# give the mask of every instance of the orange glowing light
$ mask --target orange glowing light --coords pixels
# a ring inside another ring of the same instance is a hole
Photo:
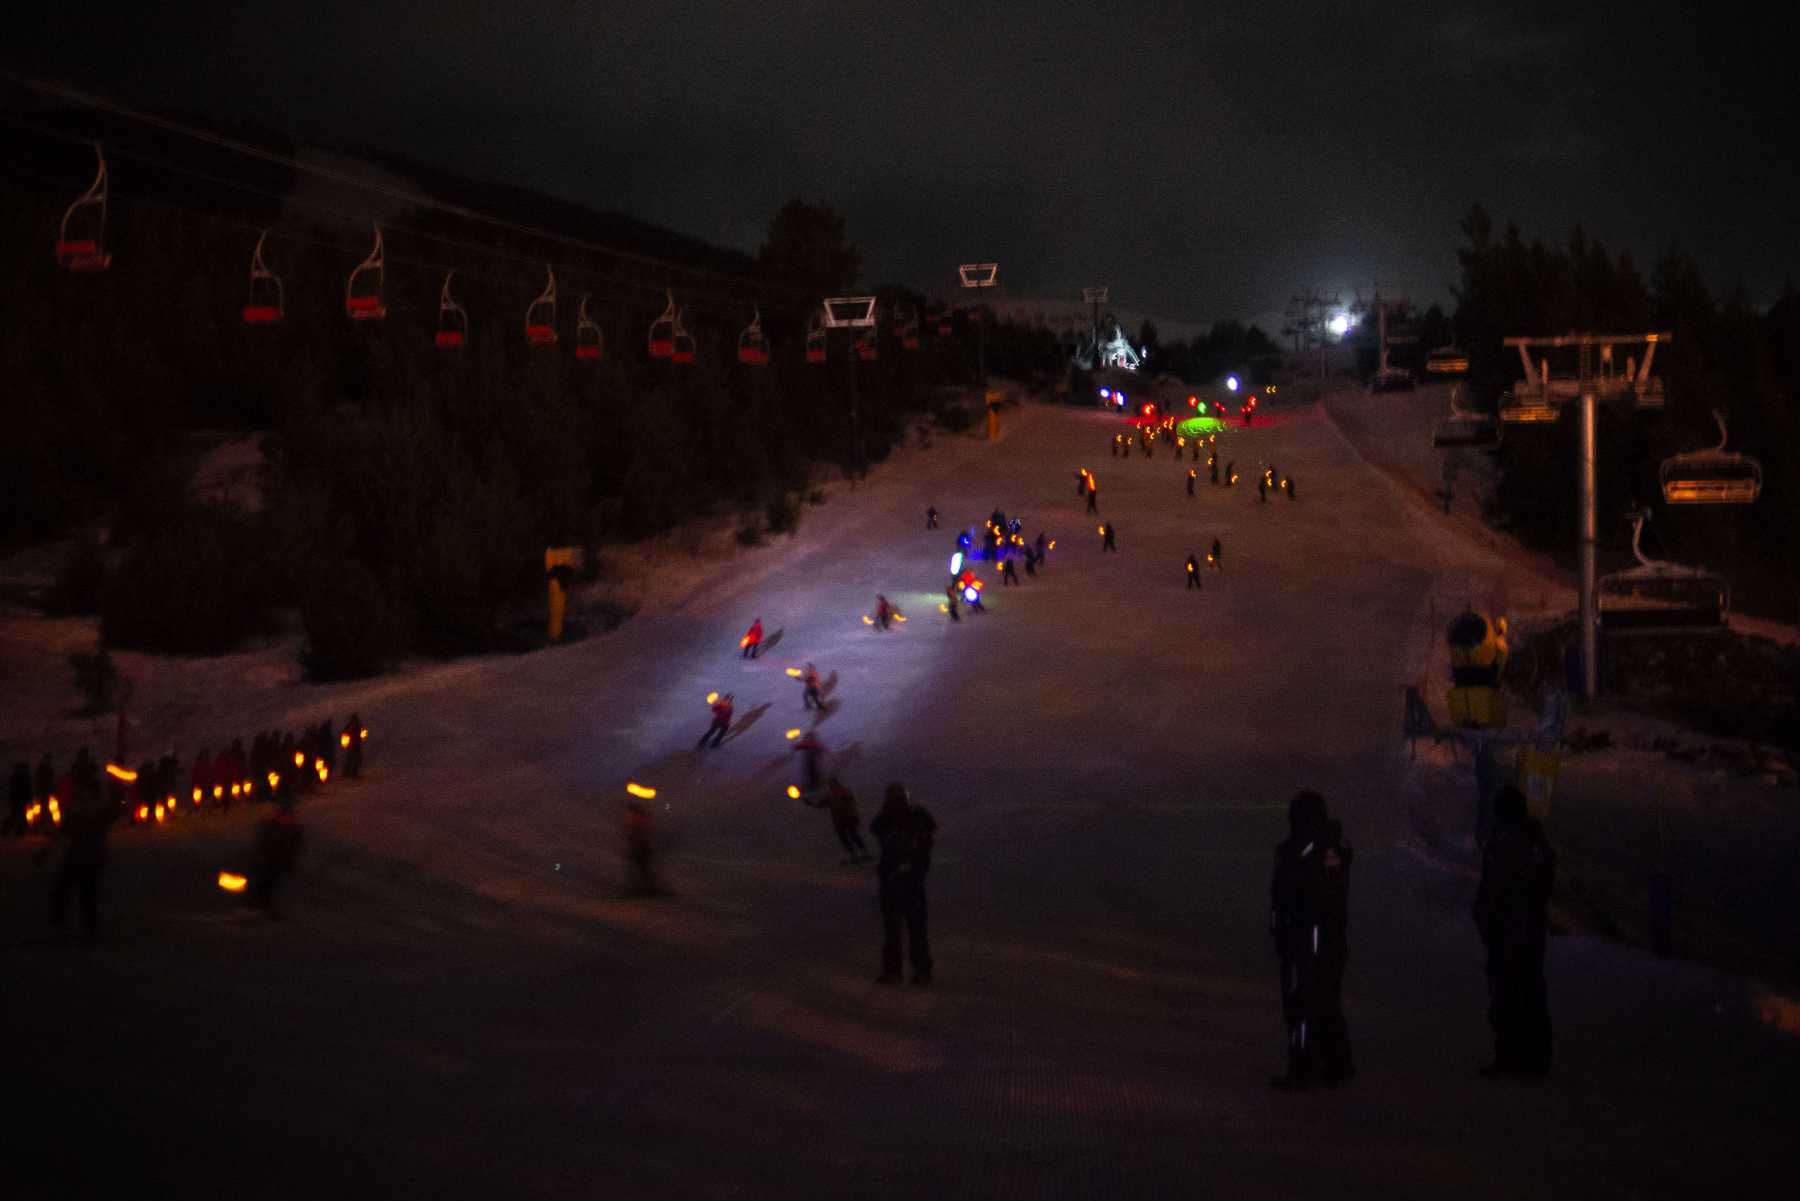
[[[939,603],[938,608],[941,613],[948,613],[948,605],[945,603]]]
[[[53,825],[60,825],[61,819],[61,812],[60,805],[57,799],[53,796],[49,798],[49,810]]]
[[[242,893],[247,887],[247,878],[241,875],[220,870],[217,877],[217,884],[220,889],[230,893]]]
[[[136,820],[142,822],[147,820],[150,812],[148,806],[140,804],[136,812]]]
[[[904,624],[907,619],[902,614],[894,613],[893,618],[896,622]]]
[[[243,785],[243,793],[246,797],[253,793],[255,786],[254,780],[246,780]]]
[[[222,798],[224,790],[222,785],[214,785],[212,792],[213,799],[218,800]]]
[[[271,790],[278,789],[281,777],[279,773],[271,771],[267,776],[268,784]]]
[[[329,777],[329,770],[326,764],[322,761],[316,761],[315,766],[318,780],[322,783],[326,782]]]
[[[748,634],[740,639],[740,648],[747,648],[750,644],[750,640]]]
[[[1056,545],[1056,541],[1053,539],[1049,541],[1047,549],[1054,549]]]
[[[160,824],[164,822],[166,816],[164,806],[159,803],[154,810],[154,818],[156,823]]]
[[[658,793],[655,788],[641,785],[634,782],[628,782],[626,786],[627,792],[634,797],[641,799],[654,799]]]
[[[801,669],[794,667],[786,668],[786,673],[789,677],[798,678],[802,675]]]
[[[305,762],[305,757],[304,752],[296,751],[294,755],[294,763],[296,767],[303,767]]]
[[[793,728],[786,731],[785,736],[787,740],[794,740],[800,737],[802,731],[798,728]]]
[[[874,623],[872,618],[866,614],[861,617],[864,625],[873,625]]]
[[[105,769],[107,774],[117,780],[127,783],[134,782],[137,778],[136,772],[116,764],[109,762]]]
[[[359,739],[366,740],[369,736],[369,731],[365,728],[360,728],[358,735]]]
[[[238,783],[233,783],[230,788],[231,796],[235,799],[241,797],[242,793],[242,785]]]
[[[193,803],[197,806],[202,803],[203,795],[202,789],[196,786],[192,792],[192,797]]]
[[[786,791],[788,796],[792,799],[799,799],[801,796],[801,791],[797,785],[789,785]]]
[[[1098,534],[1104,535],[1105,531],[1104,526],[1100,526],[1096,528]]]
[[[719,697],[719,692],[713,691],[707,694],[706,699],[706,703],[710,705],[716,703]]]
[[[346,731],[340,735],[340,746],[347,749],[351,743],[351,735]]]

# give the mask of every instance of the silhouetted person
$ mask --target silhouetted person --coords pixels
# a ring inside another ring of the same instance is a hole
[[[958,587],[956,581],[952,579],[946,587],[946,606],[949,617],[954,622],[960,622]]]
[[[763,629],[760,617],[757,617],[741,641],[742,651],[742,657],[754,659],[758,656],[763,639]]]
[[[26,813],[32,801],[32,778],[30,766],[22,760],[15,764],[9,779],[7,812],[0,834],[17,837],[23,835],[26,829]]]
[[[1115,535],[1115,528],[1112,522],[1105,522],[1100,529],[1103,539],[1103,552],[1116,552]]]
[[[939,527],[938,516],[938,512],[933,505],[932,507],[928,507],[927,514],[926,529],[935,529]]]
[[[96,761],[85,746],[77,754],[68,777],[67,797],[61,798],[63,819],[57,830],[67,846],[53,878],[50,893],[50,918],[53,928],[63,929],[72,893],[79,898],[83,940],[91,944],[99,939],[99,886],[106,862],[106,838],[112,824],[123,810],[104,794]],[[48,854],[49,846],[38,857]]]
[[[1187,472],[1186,481],[1186,493],[1189,498],[1195,497],[1195,490],[1197,479],[1197,470],[1191,469]]]
[[[809,662],[805,667],[802,677],[803,687],[803,709],[824,709],[820,676],[813,664]]]
[[[1548,1011],[1544,965],[1548,928],[1548,905],[1554,886],[1555,856],[1538,823],[1527,815],[1525,795],[1510,785],[1500,789],[1493,802],[1494,827],[1484,847],[1482,873],[1472,913],[1486,948],[1490,1022],[1495,1036],[1494,1060],[1481,1071],[1482,1076],[1541,1078],[1549,1073],[1552,1055],[1552,1029]]]
[[[1199,565],[1197,558],[1194,554],[1190,553],[1185,563],[1188,589],[1201,589]]]
[[[824,747],[821,741],[810,731],[794,744],[792,751],[802,756],[802,787],[803,795],[817,794],[821,788],[821,761]]]
[[[877,626],[884,631],[889,629],[895,612],[894,608],[885,596],[878,593],[875,617]]]
[[[630,877],[630,888],[635,892],[646,896],[660,891],[654,872],[654,851],[649,813],[636,801],[626,802],[623,833],[625,857]]]
[[[1097,513],[1097,489],[1090,476],[1089,483],[1090,485],[1087,492],[1087,498],[1086,513]]]
[[[859,812],[854,795],[841,782],[834,773],[828,777],[824,796],[817,800],[808,799],[803,803],[816,808],[827,808],[831,817],[834,831],[847,853],[846,863],[857,863],[871,858],[861,833]]]
[[[303,832],[296,815],[292,795],[286,795],[278,802],[275,812],[258,823],[255,839],[252,870],[247,897],[250,904],[271,917],[277,916],[276,905],[277,894],[284,880],[295,868],[303,838]]]
[[[926,898],[924,887],[934,843],[936,824],[927,811],[911,804],[906,788],[898,782],[888,785],[882,809],[869,826],[881,849],[877,869],[884,934],[880,983],[898,983],[902,978],[902,928],[904,924],[915,984],[930,984],[933,966],[928,939]]]
[[[1018,581],[1014,564],[1009,556],[1002,561],[1002,582],[1003,586],[1017,585]]]
[[[1218,462],[1216,454],[1209,454],[1208,458],[1209,472],[1209,483],[1215,486],[1220,483]]]
[[[1341,1000],[1342,977],[1347,961],[1347,903],[1351,850],[1319,794],[1303,790],[1289,804],[1290,835],[1276,846],[1269,923],[1280,961],[1283,1014],[1288,1036],[1287,1072],[1270,1082],[1276,1087],[1302,1090],[1316,1081],[1334,1086],[1353,1076],[1350,1046]]]
[[[1040,564],[1045,560],[1047,552],[1047,542],[1046,535],[1040,531],[1035,541],[1036,558]]]
[[[1281,479],[1281,487],[1291,501],[1297,499],[1295,492],[1293,477],[1289,476]]]
[[[1237,478],[1234,469],[1235,465],[1233,461],[1228,461],[1224,470],[1224,486],[1229,487],[1234,485]]]
[[[1222,543],[1216,536],[1212,542],[1211,548],[1208,555],[1208,565],[1215,570],[1222,570]]]
[[[345,774],[351,778],[357,778],[362,767],[366,731],[357,712],[351,714],[344,731],[350,736],[345,763]]]
[[[711,746],[715,748],[720,745],[730,727],[733,711],[733,694],[724,694],[710,705],[711,723],[697,745],[697,749],[706,747],[711,738]]]

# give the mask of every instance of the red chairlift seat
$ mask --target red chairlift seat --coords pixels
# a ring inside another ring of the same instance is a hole
[[[682,323],[682,310],[678,310],[675,315],[670,359],[673,363],[679,365],[693,365],[696,360],[696,340]]]
[[[768,345],[760,323],[760,308],[753,308],[753,321],[738,335],[737,356],[740,363],[753,366],[766,366],[769,361]]]
[[[578,306],[576,356],[577,360],[596,361],[600,359],[603,351],[604,337],[600,327],[589,318],[587,311],[588,296],[583,295]]]
[[[822,365],[827,362],[827,334],[822,314],[816,313],[809,324],[805,339],[805,360],[807,364]]]
[[[907,307],[896,309],[895,320],[895,337],[904,351],[915,351],[919,349],[919,317],[916,309]]]
[[[854,345],[856,353],[861,361],[875,361],[878,357],[878,342],[874,330],[867,330],[859,335]]]
[[[556,283],[553,270],[547,266],[547,283],[545,288],[528,306],[525,318],[525,331],[528,342],[534,346],[555,345],[558,340],[555,324],[556,316]]]
[[[112,256],[105,248],[107,206],[109,189],[106,165],[100,145],[96,142],[94,148],[97,160],[97,175],[87,190],[65,209],[55,247],[57,262],[66,269],[85,272],[109,269]]]
[[[282,282],[267,266],[263,258],[263,249],[267,234],[265,230],[260,233],[254,250],[249,272],[249,285],[247,301],[242,311],[242,318],[246,324],[269,324],[281,321],[284,315],[284,290]]]
[[[648,335],[648,352],[651,359],[671,359],[674,352],[674,335],[677,313],[671,291],[666,291],[667,304],[663,313],[651,324]]]
[[[440,293],[438,328],[435,335],[435,345],[441,349],[461,349],[465,344],[468,325],[468,317],[465,309],[450,296],[450,285],[454,275],[453,271],[446,274]]]
[[[374,227],[374,243],[370,255],[351,272],[346,284],[345,308],[348,317],[353,320],[383,320],[388,313],[382,298],[385,280],[385,255],[382,231],[377,223]],[[372,277],[372,288],[364,276]],[[359,281],[363,287],[359,292]]]

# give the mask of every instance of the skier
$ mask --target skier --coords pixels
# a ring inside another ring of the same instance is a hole
[[[295,815],[293,798],[289,795],[282,798],[274,814],[260,822],[257,829],[253,868],[248,897],[251,904],[272,918],[278,916],[275,908],[276,894],[282,881],[295,867],[304,832]]]
[[[804,687],[803,700],[803,709],[823,709],[820,675],[813,664],[809,661],[805,666],[802,679]]]
[[[1047,541],[1046,536],[1041,530],[1035,541],[1036,557],[1039,563],[1042,564],[1046,558],[1047,548]]]
[[[1226,465],[1224,473],[1225,479],[1225,486],[1229,487],[1234,485],[1237,481],[1237,476],[1234,469],[1235,463],[1229,460]]]
[[[196,805],[211,803],[214,783],[214,770],[212,758],[207,748],[202,748],[195,758],[191,768],[190,780],[193,800]],[[285,766],[281,769],[285,772],[289,769]]]
[[[1077,473],[1078,481],[1077,496],[1081,497],[1086,495],[1090,485],[1090,474],[1086,468],[1080,468]]]
[[[959,611],[958,584],[953,578],[947,585],[945,590],[946,596],[946,606],[949,617],[955,623],[960,621]]]
[[[1103,552],[1116,552],[1115,537],[1115,527],[1111,522],[1101,524],[1100,530],[1103,540]]]
[[[828,809],[833,823],[833,829],[849,856],[842,863],[849,865],[866,861],[871,858],[861,833],[859,813],[854,795],[844,786],[836,775],[828,776],[825,794],[820,800],[808,800],[803,802],[812,807]]]
[[[1208,457],[1209,475],[1209,480],[1210,484],[1215,486],[1220,483],[1219,472],[1219,467],[1216,453],[1209,453]]]
[[[1276,846],[1269,923],[1281,965],[1282,1005],[1288,1032],[1288,1062],[1286,1072],[1270,1081],[1274,1087],[1299,1091],[1317,1080],[1333,1087],[1354,1076],[1346,1022],[1342,1011],[1341,984],[1347,957],[1347,899],[1352,852],[1337,823],[1329,818],[1324,799],[1316,792],[1302,791],[1289,804],[1290,836]]]
[[[754,659],[758,656],[763,637],[763,629],[760,617],[757,617],[741,640],[742,657]]]
[[[1540,1079],[1549,1073],[1552,1055],[1552,1030],[1547,1005],[1544,962],[1548,929],[1548,906],[1554,883],[1556,858],[1538,823],[1528,816],[1524,794],[1510,785],[1501,788],[1493,801],[1494,827],[1484,847],[1482,873],[1472,913],[1486,948],[1490,1022],[1494,1031],[1494,1059],[1479,1072],[1485,1078],[1512,1076]]]
[[[1197,437],[1192,447],[1192,461],[1197,463],[1200,458],[1201,440]]]
[[[1281,486],[1283,490],[1291,501],[1296,500],[1293,477],[1289,476],[1282,479]]]
[[[352,713],[344,729],[344,737],[348,739],[345,769],[345,774],[350,778],[355,778],[359,775],[362,765],[364,745],[367,733],[363,726],[357,713]],[[344,744],[344,738],[340,738],[340,745]]]
[[[1187,589],[1200,589],[1199,565],[1196,556],[1191,552],[1186,561]]]
[[[1216,536],[1212,542],[1211,548],[1208,555],[1208,565],[1215,570],[1222,570],[1222,543]]]
[[[934,506],[928,507],[926,529],[934,529],[938,528],[938,512]]]
[[[123,810],[104,796],[97,765],[90,751],[85,746],[79,750],[60,790],[64,801],[64,817],[58,830],[68,845],[51,883],[50,914],[52,927],[63,928],[72,891],[79,896],[83,940],[91,945],[98,940],[98,900],[100,879],[106,864],[106,838],[112,824]],[[50,844],[38,853],[39,864],[50,853]]]
[[[1003,586],[1010,586],[1017,585],[1018,581],[1014,564],[1011,557],[1007,557],[1002,562],[1002,580]]]
[[[1190,468],[1187,473],[1186,480],[1186,492],[1188,497],[1192,499],[1195,495],[1195,490],[1197,479],[1197,470]]]
[[[795,743],[792,750],[802,755],[802,797],[817,794],[821,787],[820,764],[824,747],[813,732],[809,732]]]
[[[1258,483],[1259,501],[1266,503],[1268,489],[1271,485],[1271,472],[1266,468],[1264,472],[1259,478]]]
[[[711,704],[711,723],[697,745],[697,749],[706,748],[710,737],[712,747],[718,747],[729,730],[731,724],[733,709],[733,695],[728,693],[721,696]]]
[[[931,984],[933,964],[929,949],[925,887],[937,825],[925,809],[912,805],[905,786],[897,782],[888,786],[881,811],[869,827],[881,847],[877,869],[883,926],[882,970],[877,982],[890,984],[902,981],[902,924],[906,929],[915,985]]]
[[[1111,457],[1117,457],[1119,453],[1121,435],[1116,434],[1109,447]]]
[[[1097,480],[1090,474],[1087,478],[1087,503],[1086,512],[1091,513],[1097,513]]]
[[[879,628],[885,631],[890,628],[895,611],[885,596],[878,594],[875,616]]]

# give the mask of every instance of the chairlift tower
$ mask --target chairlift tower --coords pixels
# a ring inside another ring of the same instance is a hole
[[[960,284],[963,289],[996,289],[998,285],[998,263],[979,263],[961,264],[958,268]],[[985,388],[987,380],[985,368],[985,321],[981,320],[978,309],[974,314],[978,333],[978,386]]]
[[[1514,392],[1526,409],[1554,411],[1556,405],[1574,400],[1579,406],[1578,557],[1583,697],[1593,699],[1598,693],[1596,412],[1599,401],[1631,405],[1635,409],[1660,409],[1664,402],[1661,382],[1649,375],[1657,345],[1673,341],[1670,331],[1630,335],[1570,334],[1547,338],[1509,337],[1502,344],[1517,348],[1526,374]],[[1578,349],[1578,374],[1573,378],[1551,379],[1548,356],[1533,362],[1530,351],[1571,348]],[[1628,355],[1624,372],[1615,371],[1615,346],[1645,346],[1642,364]]]
[[[877,321],[877,297],[870,295],[826,298],[822,303],[823,322],[816,330],[824,338],[832,329],[845,329],[874,332]],[[863,444],[860,429],[858,383],[860,355],[853,351],[850,357],[850,401],[854,460],[859,470],[864,464]]]
[[[1083,301],[1091,306],[1091,333],[1092,345],[1097,348],[1099,344],[1099,316],[1101,306],[1109,302],[1109,287],[1105,286],[1085,287],[1082,294]]]

